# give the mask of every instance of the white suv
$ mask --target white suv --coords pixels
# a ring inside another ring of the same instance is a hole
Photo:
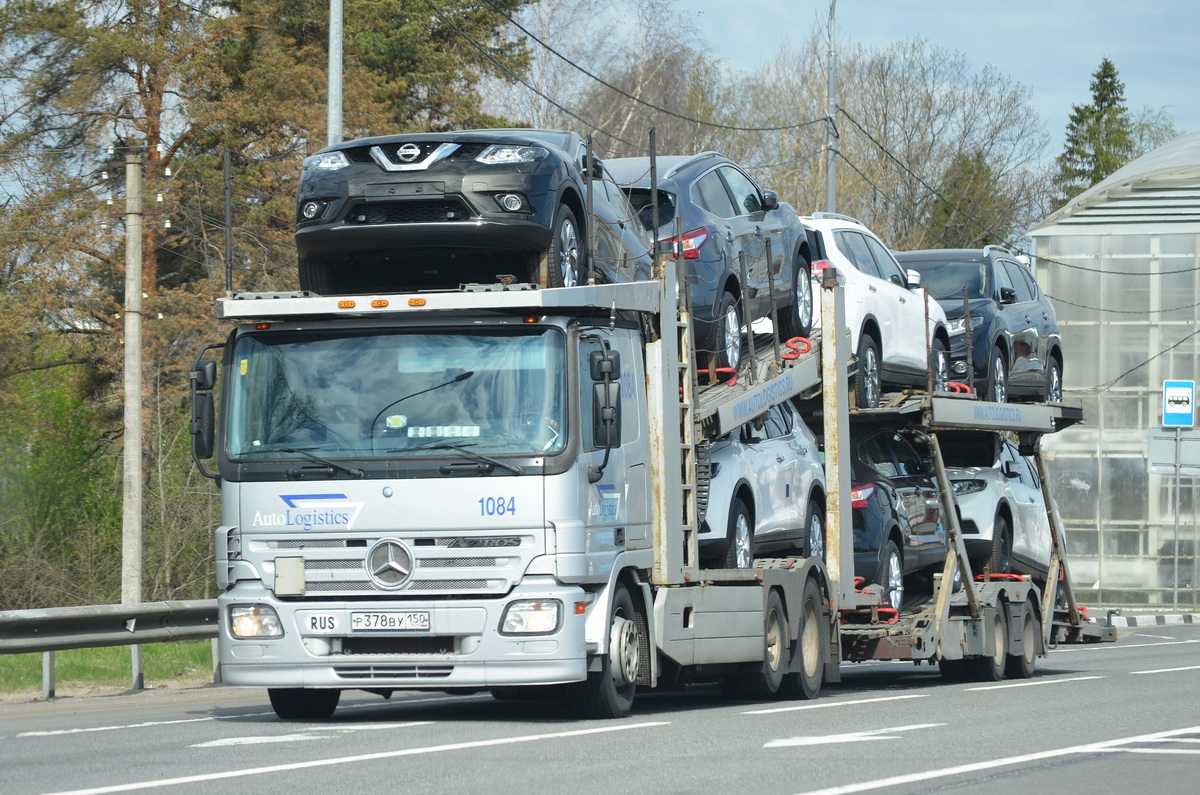
[[[925,388],[932,369],[934,390],[945,391],[948,378],[949,339],[946,316],[940,305],[919,287],[919,272],[904,270],[891,253],[872,232],[856,219],[831,213],[816,213],[801,219],[808,231],[813,253],[812,277],[818,281],[825,267],[834,267],[845,285],[846,318],[857,363],[855,382],[855,402],[860,409],[877,407],[884,385]]]

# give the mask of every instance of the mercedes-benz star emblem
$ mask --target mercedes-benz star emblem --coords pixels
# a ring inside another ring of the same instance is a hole
[[[413,556],[408,546],[398,539],[388,538],[376,542],[367,553],[365,561],[366,572],[371,581],[380,588],[390,590],[401,588],[410,580],[414,566]]]
[[[415,143],[406,143],[398,148],[397,152],[397,156],[401,161],[408,162],[414,161],[420,154],[420,149]]]

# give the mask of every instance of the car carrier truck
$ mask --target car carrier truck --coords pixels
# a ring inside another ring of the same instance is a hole
[[[849,527],[848,476],[839,460],[852,421],[897,422],[929,436],[949,517],[953,496],[937,458],[937,434],[958,427],[1019,431],[1029,445],[1071,419],[1061,407],[996,405],[949,397],[900,396],[885,408],[853,412],[846,399],[847,342],[830,333],[825,345],[762,345],[733,380],[695,372],[686,295],[679,299],[675,261],[655,281],[548,289],[512,284],[402,294],[316,296],[304,293],[236,294],[217,300],[219,316],[235,324],[226,341],[202,349],[192,370],[194,456],[202,472],[220,484],[222,521],[216,532],[220,678],[227,685],[265,687],[280,718],[315,719],[330,716],[346,688],[388,695],[397,690],[490,691],[499,698],[537,693],[571,702],[586,717],[619,717],[630,712],[637,689],[716,678],[737,697],[815,697],[846,661],[899,658],[940,663],[949,676],[1029,675],[1036,658],[1057,642],[1103,638],[1076,610],[1058,541],[1056,559],[1065,587],[1041,589],[1029,580],[975,582],[951,521],[951,551],[932,601],[899,615],[880,598],[880,589],[854,587]],[[823,423],[828,489],[826,558],[759,559],[750,569],[701,569],[695,544],[707,487],[706,443],[786,400],[801,400]],[[844,306],[835,273],[827,272],[821,295],[827,328],[838,328]]]

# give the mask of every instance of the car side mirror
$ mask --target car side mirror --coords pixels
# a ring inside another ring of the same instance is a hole
[[[920,272],[914,269],[907,269],[905,273],[907,281],[907,287],[911,290],[918,289],[921,284],[921,276]]]
[[[1002,463],[1001,470],[1004,476],[1011,479],[1015,479],[1020,477],[1020,471],[1015,461],[1006,461]]]
[[[1000,287],[1000,304],[1011,304],[1016,303],[1017,299],[1015,289],[1008,287]]]
[[[762,207],[764,211],[769,211],[775,209],[779,206],[779,198],[777,192],[770,190],[763,190],[763,198]]]

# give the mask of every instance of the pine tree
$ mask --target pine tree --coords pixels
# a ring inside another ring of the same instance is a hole
[[[1115,171],[1138,154],[1134,134],[1134,123],[1125,104],[1124,83],[1118,79],[1117,71],[1111,60],[1105,57],[1092,77],[1090,86],[1092,94],[1091,105],[1074,105],[1067,126],[1065,150],[1057,159],[1058,170],[1055,179],[1059,194],[1055,201],[1055,210]]]

